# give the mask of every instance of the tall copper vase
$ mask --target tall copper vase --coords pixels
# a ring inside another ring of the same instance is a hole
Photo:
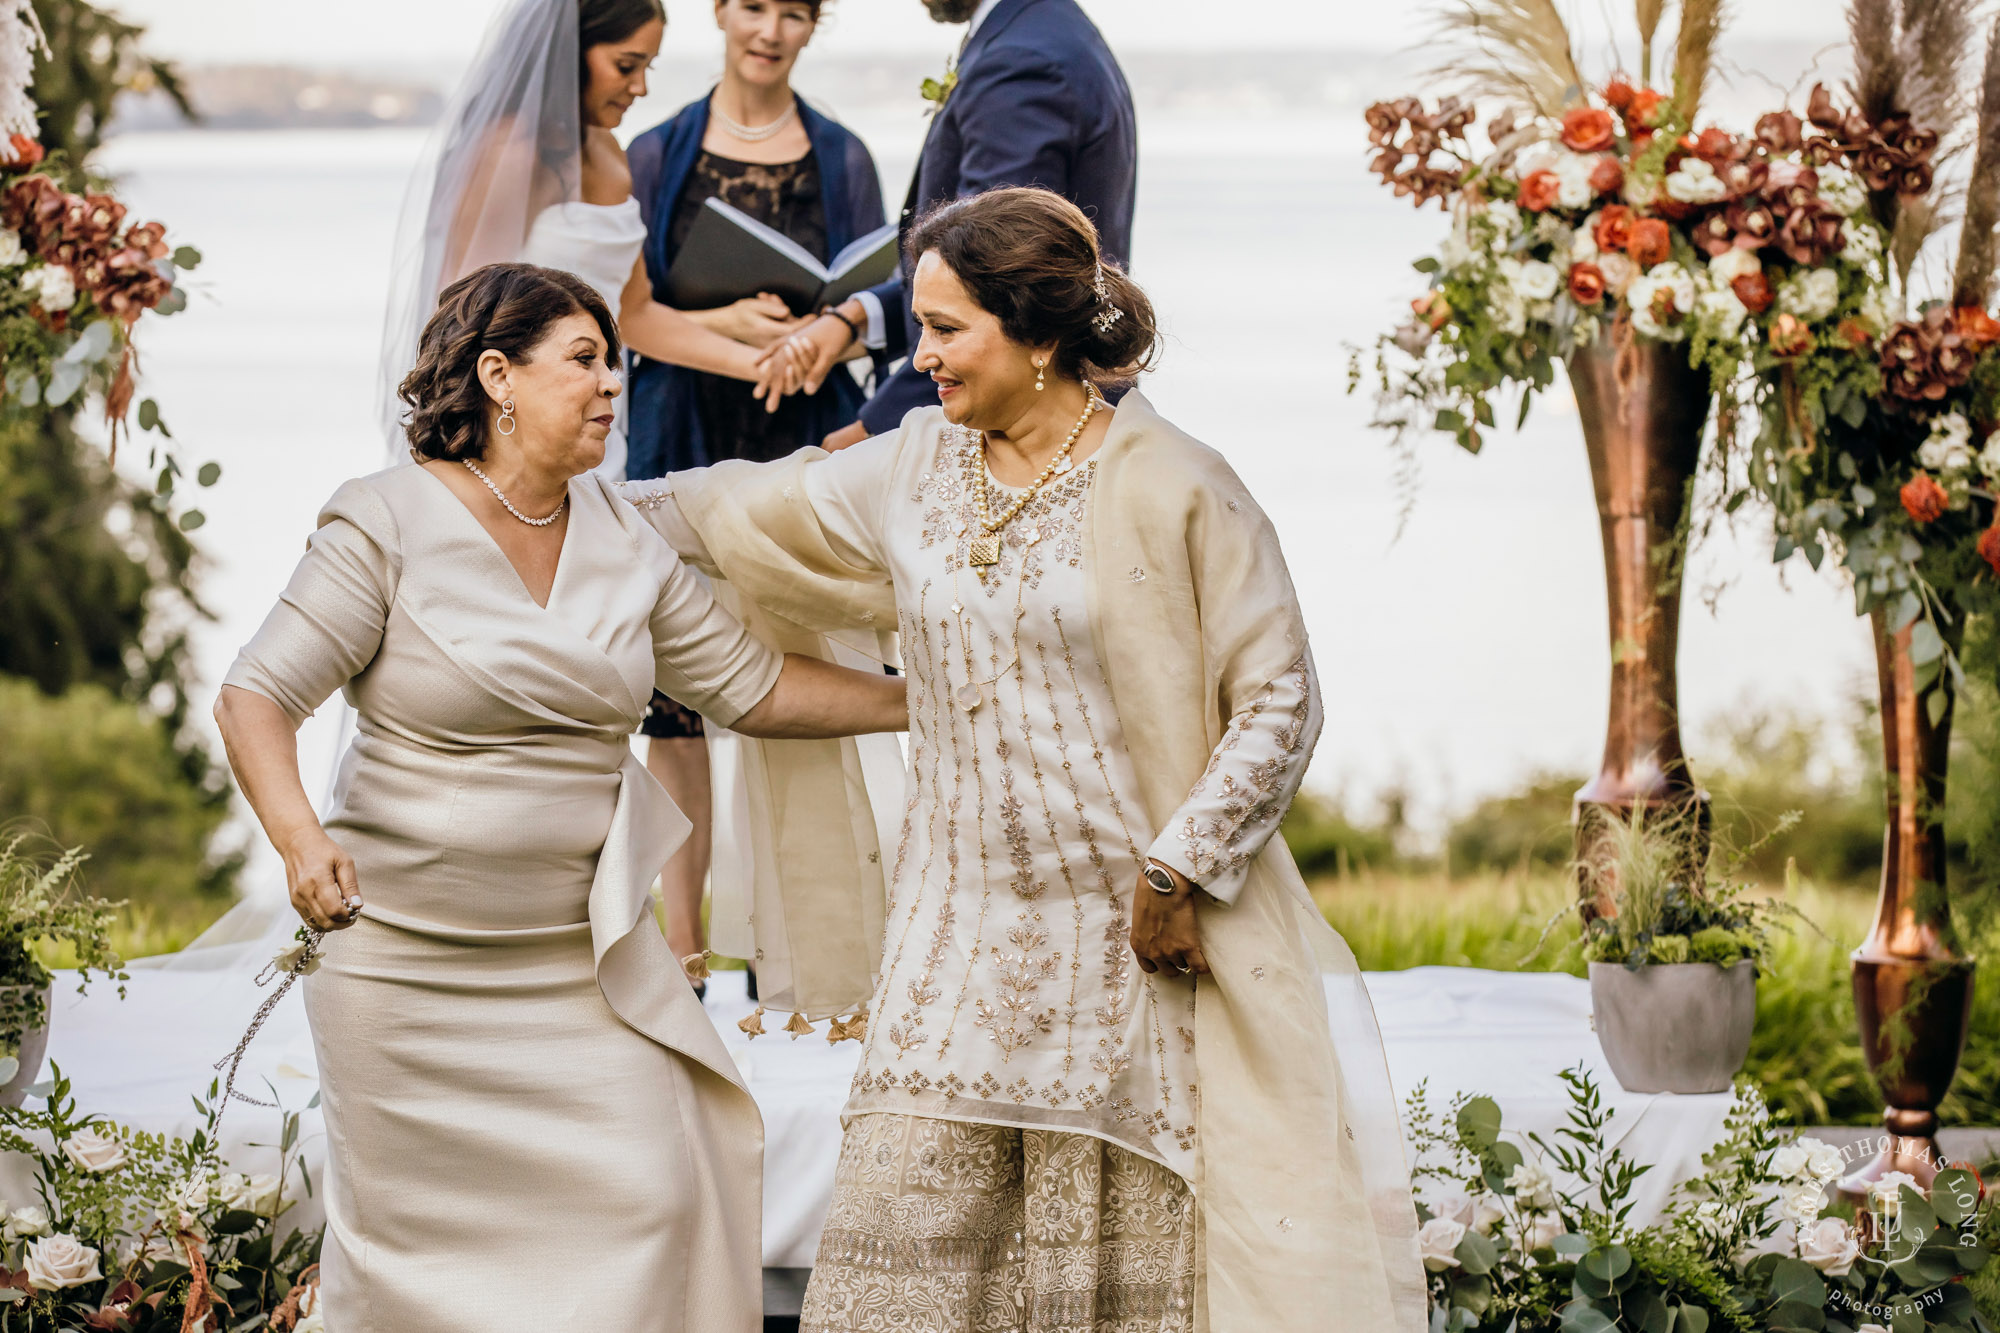
[[[1639,338],[1623,320],[1603,330],[1595,343],[1568,356],[1567,367],[1583,427],[1601,525],[1612,663],[1609,712],[1601,770],[1575,797],[1577,862],[1586,868],[1582,890],[1584,916],[1615,914],[1612,877],[1597,855],[1607,817],[1629,820],[1635,809],[1693,811],[1700,827],[1706,830],[1706,800],[1689,773],[1678,726],[1677,665],[1681,528],[1711,397],[1706,374],[1688,365],[1686,346]]]
[[[1968,1032],[1973,998],[1974,961],[1959,952],[1945,893],[1946,870],[1943,820],[1951,708],[1933,725],[1918,689],[1910,655],[1912,629],[1891,632],[1880,607],[1871,616],[1880,685],[1887,821],[1878,909],[1869,935],[1850,957],[1856,1008],[1865,1059],[1884,1097],[1887,1141],[1880,1154],[1840,1182],[1843,1193],[1859,1195],[1887,1170],[1906,1171],[1927,1187],[1939,1164],[1936,1109],[1951,1085]]]

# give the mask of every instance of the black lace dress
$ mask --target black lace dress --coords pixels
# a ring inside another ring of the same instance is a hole
[[[714,196],[791,238],[823,263],[828,256],[827,226],[818,165],[813,153],[791,163],[758,164],[736,161],[702,150],[673,211],[669,232],[674,251],[680,250],[706,201]],[[705,438],[727,448],[725,456],[765,462],[794,452],[813,435],[806,400],[797,394],[786,398],[775,413],[754,397],[750,383],[724,376],[695,373],[693,398]],[[641,726],[646,736],[696,737],[704,734],[701,717],[658,692]]]

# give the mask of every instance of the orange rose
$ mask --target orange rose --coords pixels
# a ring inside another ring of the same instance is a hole
[[[1557,199],[1560,186],[1558,178],[1552,170],[1542,169],[1530,173],[1522,179],[1517,201],[1520,207],[1531,212],[1542,212],[1553,206]]]
[[[1624,184],[1624,170],[1615,156],[1605,155],[1599,157],[1593,165],[1588,180],[1593,191],[1600,195],[1615,194]]]
[[[1753,314],[1761,314],[1770,306],[1774,298],[1774,292],[1767,278],[1762,272],[1740,275],[1732,280],[1731,289],[1741,303]]]
[[[1671,235],[1667,222],[1656,218],[1644,218],[1633,221],[1625,249],[1627,254],[1642,270],[1667,261],[1671,255]]]
[[[1977,553],[1985,559],[1996,575],[2000,575],[2000,521],[1988,528],[1981,536],[1977,545]]]
[[[1959,307],[1954,312],[1954,324],[1961,338],[1976,353],[2000,341],[2000,323],[1984,310],[1978,307]]]
[[[1787,358],[1801,355],[1812,348],[1814,339],[1810,329],[1804,322],[1789,314],[1780,314],[1772,323],[1768,337],[1768,343],[1775,355]]]
[[[1841,321],[1836,330],[1836,336],[1852,350],[1859,351],[1867,349],[1872,344],[1872,336],[1866,327],[1853,318],[1846,318]]]
[[[1560,136],[1561,142],[1573,151],[1581,153],[1599,152],[1611,147],[1615,140],[1615,125],[1610,112],[1598,108],[1576,107],[1564,114]]]
[[[1596,306],[1603,300],[1607,284],[1604,273],[1595,263],[1581,262],[1572,266],[1569,272],[1567,282],[1570,295],[1580,306]]]
[[[1666,100],[1665,95],[1658,91],[1648,88],[1636,93],[1626,117],[1628,123],[1634,123],[1647,128],[1657,128],[1656,119],[1656,111]]]
[[[9,134],[8,145],[11,155],[9,164],[22,168],[30,168],[41,162],[45,155],[45,150],[39,141],[31,136],[19,133]]]
[[[1620,204],[1606,206],[1599,214],[1593,229],[1593,238],[1600,251],[1608,253],[1625,251],[1629,242],[1633,216],[1630,207]]]
[[[1941,517],[1948,509],[1948,496],[1942,487],[1927,473],[1920,472],[1900,489],[1900,499],[1907,513],[1919,524],[1927,524]]]
[[[1637,95],[1637,90],[1624,76],[1616,76],[1606,85],[1603,91],[1604,100],[1611,107],[1622,114],[1628,111]]]

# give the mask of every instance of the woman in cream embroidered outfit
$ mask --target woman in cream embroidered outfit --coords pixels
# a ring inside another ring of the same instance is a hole
[[[332,1333],[615,1328],[667,1333],[749,1333],[760,1324],[760,1125],[754,1105],[651,917],[648,887],[689,826],[626,744],[656,684],[748,735],[815,737],[902,727],[904,692],[885,678],[778,655],[746,634],[650,528],[594,474],[612,424],[617,337],[604,301],[579,278],[519,263],[484,267],[446,290],[403,388],[415,465],[348,482],[331,499],[284,596],[230,671],[216,711],[239,783],[285,862],[294,904],[328,939],[323,969],[305,983],[330,1140],[323,1306]],[[344,687],[360,721],[323,826],[301,788],[292,733],[306,714]]]
[[[771,619],[823,633],[897,623],[909,684],[911,761],[873,992],[832,1205],[801,1321],[808,1333],[1191,1330],[1420,1330],[1424,1305],[1413,1208],[1378,1038],[1351,956],[1314,911],[1274,831],[1300,780],[1321,723],[1312,659],[1274,533],[1222,459],[1171,427],[1136,393],[1110,409],[1095,385],[1150,358],[1152,310],[1130,280],[1100,264],[1095,234],[1079,210],[1044,190],[1004,190],[943,206],[912,232],[920,368],[938,380],[942,407],[912,412],[897,434],[767,465],[727,463],[624,489],[676,546]],[[867,911],[831,892],[786,898],[782,922],[760,898],[757,941],[803,954]]]

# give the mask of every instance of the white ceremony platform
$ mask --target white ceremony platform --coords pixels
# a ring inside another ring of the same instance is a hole
[[[1491,1095],[1501,1105],[1507,1138],[1538,1130],[1545,1138],[1565,1120],[1569,1102],[1557,1072],[1581,1061],[1602,1087],[1613,1144],[1653,1168],[1637,1183],[1635,1221],[1654,1217],[1674,1184],[1699,1171],[1701,1154],[1720,1137],[1730,1095],[1629,1094],[1618,1088],[1591,1030],[1588,984],[1568,975],[1427,967],[1367,975],[1399,1097],[1426,1079],[1432,1108],[1443,1109],[1458,1091]],[[58,973],[49,1057],[72,1082],[79,1108],[148,1131],[187,1134],[200,1125],[192,1101],[214,1077],[209,1064],[229,1052],[264,995],[238,971],[134,971],[123,1002],[112,985],[97,983],[87,997],[74,994],[74,975]],[[839,1116],[859,1052],[852,1041],[830,1046],[819,1033],[795,1039],[777,1029],[752,1041],[736,1025],[751,1009],[741,972],[717,972],[709,985],[708,1009],[765,1115],[767,1151],[764,1196],[764,1262],[769,1270],[809,1269],[829,1200],[841,1131]],[[302,997],[290,994],[274,1013],[244,1062],[239,1088],[298,1110],[311,1101],[318,1083]],[[276,1169],[277,1113],[238,1102],[223,1121],[224,1150],[235,1168],[251,1173]],[[302,1150],[317,1187],[326,1150],[318,1111],[307,1111],[302,1126]],[[0,1195],[17,1203],[31,1197],[23,1161],[0,1163]],[[314,1199],[287,1215],[299,1227],[317,1227],[322,1212]]]

